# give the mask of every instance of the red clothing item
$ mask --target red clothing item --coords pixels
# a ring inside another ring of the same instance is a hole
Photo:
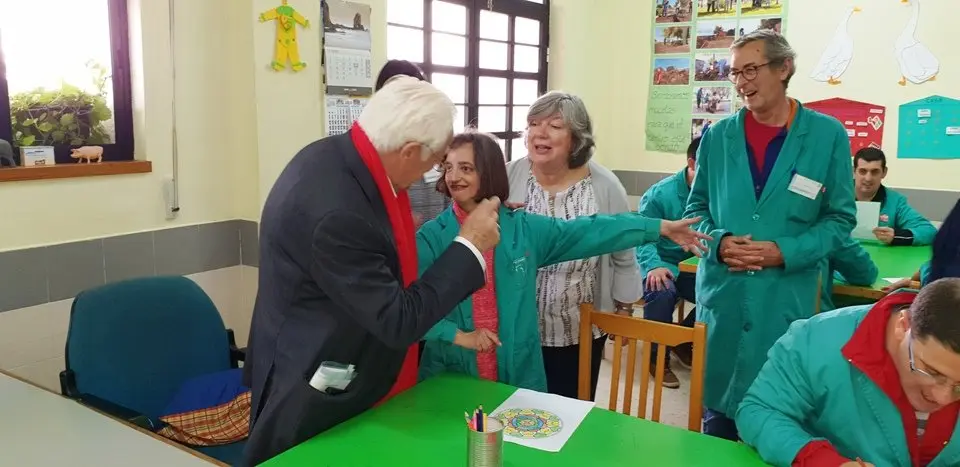
[[[779,134],[783,127],[779,127],[767,126],[760,123],[754,118],[753,113],[748,111],[745,120],[745,135],[747,143],[751,150],[758,169],[763,170],[766,157],[767,148],[771,141]]]
[[[484,286],[473,294],[473,323],[475,329],[485,329],[498,334],[498,310],[497,306],[494,276],[494,248],[483,253],[486,270],[486,281]],[[494,381],[498,381],[498,366],[496,349],[492,351],[484,353],[477,352],[478,375],[483,379]],[[454,210],[458,222],[462,225],[468,214],[454,202]]]
[[[404,286],[408,286],[418,278],[418,260],[416,248],[415,229],[409,197],[407,191],[401,191],[395,194],[377,151],[361,127],[355,123],[350,131],[352,141],[361,158],[373,177],[388,215],[394,236],[400,264],[401,274]],[[408,389],[416,384],[418,375],[418,351],[419,343],[414,342],[408,349],[396,381],[388,393],[377,405]]]
[[[900,292],[886,297],[874,305],[842,350],[844,357],[869,378],[886,394],[900,411],[913,466],[924,467],[936,457],[951,438],[960,413],[960,402],[956,402],[930,414],[923,437],[918,438],[916,414],[902,388],[894,361],[886,350],[886,330],[891,313],[903,305],[909,305],[917,295],[912,292]],[[792,465],[796,467],[835,467],[852,460],[841,456],[827,441],[814,441],[807,444],[797,455]]]

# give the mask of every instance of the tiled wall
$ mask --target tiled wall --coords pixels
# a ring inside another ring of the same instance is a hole
[[[217,305],[227,327],[234,329],[239,345],[245,345],[257,287],[257,223],[237,220],[190,226],[0,253],[0,368],[55,390],[59,389],[58,374],[64,367],[63,354],[72,297],[84,289],[128,278],[157,275],[185,275],[199,284]]]
[[[923,215],[937,224],[945,218],[960,197],[960,192],[952,191],[931,190],[891,187],[907,197],[911,205]],[[631,205],[634,209],[638,206],[639,198],[652,185],[664,178],[672,175],[677,172],[668,173],[614,170],[616,174],[625,188],[629,197]],[[682,168],[678,166],[677,171]]]

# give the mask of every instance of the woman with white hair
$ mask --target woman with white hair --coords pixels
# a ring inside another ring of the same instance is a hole
[[[551,91],[537,99],[528,110],[526,138],[528,157],[512,161],[508,166],[511,203],[524,203],[528,212],[567,220],[594,214],[613,214],[631,211],[625,189],[613,173],[591,159],[595,146],[592,123],[584,103],[578,96],[559,91]],[[641,298],[641,279],[634,248],[611,254],[560,263],[539,269],[537,279],[537,298],[544,363],[549,393],[577,398],[579,344],[592,345],[591,379],[591,400],[594,396],[606,337],[595,327],[593,342],[579,343],[579,304],[592,302],[601,310],[612,310],[625,315],[632,315],[632,303]]]

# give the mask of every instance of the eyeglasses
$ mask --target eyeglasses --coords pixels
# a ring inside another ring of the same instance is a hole
[[[756,65],[750,65],[739,71],[733,70],[728,75],[728,80],[734,83],[736,83],[738,79],[741,75],[746,81],[751,81],[757,78],[759,69],[770,64],[770,61],[762,64]]]
[[[938,386],[951,387],[952,391],[955,396],[960,396],[960,385],[950,380],[943,375],[933,375],[922,369],[916,367],[914,358],[912,332],[908,331],[907,344],[908,349],[909,365],[911,371],[933,380]]]

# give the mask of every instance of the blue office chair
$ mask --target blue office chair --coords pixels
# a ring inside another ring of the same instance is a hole
[[[66,369],[60,375],[62,394],[149,430],[184,382],[196,377],[237,368],[245,351],[236,347],[232,330],[226,329],[216,306],[202,289],[190,279],[181,276],[140,278],[110,284],[84,291],[77,295],[72,306],[65,355]],[[240,459],[244,442],[223,445],[191,448],[231,465]]]

